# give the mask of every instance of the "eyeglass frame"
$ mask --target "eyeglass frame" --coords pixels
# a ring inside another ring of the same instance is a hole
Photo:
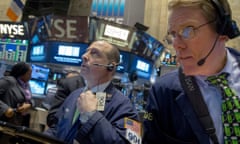
[[[184,40],[189,40],[193,38],[196,34],[196,32],[194,32],[202,27],[212,23],[216,21],[215,19],[213,20],[211,20],[207,22],[196,27],[192,26],[187,26],[183,28],[182,28],[177,32],[168,32],[167,36],[168,40],[170,40],[172,44],[173,39],[176,39],[174,38],[179,37]],[[188,35],[192,32],[193,35],[192,36]],[[190,28],[192,29],[187,29]],[[186,33],[185,35],[183,34]]]

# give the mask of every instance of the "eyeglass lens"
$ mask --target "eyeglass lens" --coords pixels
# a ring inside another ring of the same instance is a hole
[[[186,27],[182,29],[177,33],[169,33],[169,35],[168,35],[171,40],[171,43],[178,35],[180,38],[187,39],[192,39],[190,38],[194,37],[195,33],[194,35],[195,32],[193,31],[195,30],[194,27],[190,26]]]
[[[194,28],[192,26],[189,26],[184,28],[179,32],[179,34],[183,39],[189,39],[193,37],[194,37]]]

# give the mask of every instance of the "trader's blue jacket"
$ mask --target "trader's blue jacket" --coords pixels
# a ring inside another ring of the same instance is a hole
[[[206,133],[201,125],[199,120],[191,104],[180,83],[179,78],[178,70],[175,70],[161,77],[160,77],[152,87],[148,98],[148,102],[144,116],[144,125],[143,144],[210,144],[210,137]],[[239,62],[240,67],[240,54],[235,50],[229,48],[230,53],[232,53]]]
[[[126,139],[126,130],[124,127],[124,118],[127,117],[133,119],[138,120],[138,114],[133,105],[130,101],[128,97],[125,96],[111,84],[104,90],[108,95],[106,102],[104,111],[102,112],[97,111],[86,123],[80,126],[76,136],[73,138],[81,144],[125,144],[130,143]],[[61,140],[64,140],[72,126],[72,122],[76,107],[77,98],[78,98],[83,89],[80,88],[72,93],[70,95],[64,102],[60,108],[56,115],[58,118],[58,123],[54,128],[49,128],[45,133],[51,136],[53,136]],[[68,142],[71,143],[73,142]]]

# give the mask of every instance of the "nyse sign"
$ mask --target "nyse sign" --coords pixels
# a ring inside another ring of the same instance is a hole
[[[20,37],[25,37],[25,29],[23,24],[19,23],[0,23],[0,35],[4,35],[4,36],[13,38]]]
[[[88,17],[83,16],[77,17],[68,17],[54,16],[52,20],[52,24],[50,40],[54,40],[70,42],[88,42]]]

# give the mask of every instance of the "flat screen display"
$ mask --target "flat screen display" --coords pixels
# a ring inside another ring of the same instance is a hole
[[[32,79],[34,79],[46,81],[48,80],[48,78],[50,70],[49,68],[33,64],[32,65]]]
[[[78,66],[82,63],[82,59],[81,57],[84,52],[85,52],[89,45],[85,43],[77,43],[59,42],[49,42],[49,47],[51,47],[51,49],[49,49],[49,61],[53,63],[64,64],[69,65],[73,65]]]
[[[133,44],[132,47],[131,52],[132,52],[143,57],[153,61],[157,60],[162,54],[165,48],[163,44],[155,38],[148,34],[148,33],[141,31],[136,31],[134,34],[135,39]]]
[[[142,60],[137,60],[137,62],[136,69],[139,70],[143,71],[144,72],[148,73],[150,69],[150,64]]]
[[[29,82],[31,91],[34,97],[35,96],[44,96],[45,92],[46,85],[46,81],[37,80],[33,79],[32,78]]]
[[[153,62],[145,58],[141,57],[137,55],[132,55],[131,60],[130,72],[136,72],[139,77],[145,79],[150,79],[152,73],[153,67]]]
[[[7,39],[2,38],[4,39],[0,39],[0,59],[11,61],[21,61],[25,62],[27,57],[28,44],[28,40],[15,39],[5,38]]]
[[[29,61],[32,62],[46,62],[48,61],[47,52],[48,54],[47,49],[47,48],[46,44],[39,44],[37,45],[31,45],[30,48],[30,52],[29,56],[30,54],[29,59],[30,57]]]
[[[51,88],[56,87],[56,84],[54,83],[47,83],[45,91],[45,94],[47,94],[48,89]]]
[[[133,39],[132,35],[135,30],[135,28],[125,25],[116,23],[111,21],[106,20],[97,18],[96,17],[92,17],[90,18],[89,31],[89,41],[91,42],[97,40],[105,40],[112,44],[116,46],[121,50],[126,51],[131,51],[131,47],[133,43]]]
[[[115,25],[106,24],[104,32],[104,36],[106,36],[122,40],[126,41],[128,37],[130,31],[129,30],[114,26]]]

